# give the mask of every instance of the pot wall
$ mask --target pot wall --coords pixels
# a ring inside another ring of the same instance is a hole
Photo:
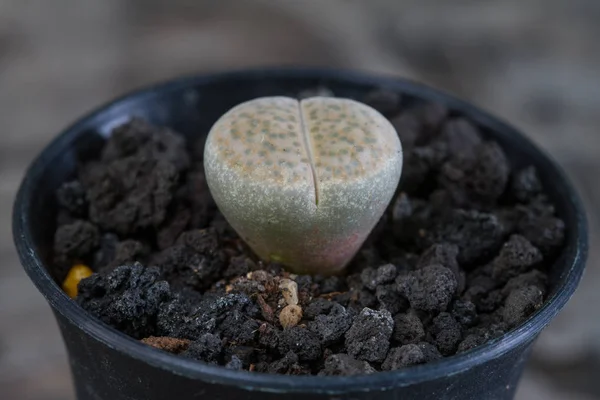
[[[155,367],[112,348],[88,335],[83,334],[79,328],[55,311],[69,355],[72,373],[74,377],[78,400],[161,400],[166,399],[189,400],[196,399],[227,400],[234,399],[257,400],[275,400],[283,397],[287,400],[388,400],[396,399],[443,400],[509,400],[513,398],[519,380],[531,349],[531,343],[527,343],[512,349],[501,357],[486,362],[473,368],[442,378],[394,388],[333,394],[319,393],[309,390],[303,390],[301,385],[290,388],[284,392],[267,392],[193,379],[173,373],[166,369]]]

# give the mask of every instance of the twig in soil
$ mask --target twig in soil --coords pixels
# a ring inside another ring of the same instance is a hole
[[[261,310],[261,313],[266,322],[273,323],[274,321],[274,313],[272,309],[266,302],[262,295],[258,294],[257,297],[257,301],[259,306]]]

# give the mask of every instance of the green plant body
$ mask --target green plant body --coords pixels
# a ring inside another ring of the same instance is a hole
[[[301,100],[285,97],[263,97],[239,104],[223,115],[212,127],[205,146],[204,163],[208,185],[218,207],[230,224],[260,258],[281,263],[293,272],[327,275],[339,273],[350,262],[385,210],[396,191],[402,170],[402,147],[396,131],[387,119],[371,107],[350,99],[323,97],[314,97]]]

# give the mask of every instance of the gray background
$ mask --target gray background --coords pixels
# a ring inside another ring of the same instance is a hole
[[[539,340],[518,394],[518,400],[600,399],[600,303],[598,254],[600,143],[600,0],[452,0],[304,0],[256,1],[58,0],[0,0],[0,260],[0,398],[5,399],[73,399],[65,352],[50,310],[21,270],[12,244],[10,216],[13,197],[27,164],[57,132],[81,114],[119,94],[142,85],[183,74],[249,66],[284,64],[325,65],[364,69],[410,77],[453,92],[491,110],[523,129],[561,163],[576,183],[588,207],[592,233],[590,261],[580,289],[567,308]]]

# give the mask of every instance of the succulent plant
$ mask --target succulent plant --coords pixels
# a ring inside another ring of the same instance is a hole
[[[281,263],[294,272],[329,275],[340,272],[352,259],[385,210],[396,190],[402,170],[402,147],[396,131],[386,118],[369,106],[350,99],[326,97],[313,97],[301,100],[287,97],[263,97],[239,104],[223,115],[212,127],[205,144],[204,165],[209,188],[223,216],[258,256],[265,260]]]

